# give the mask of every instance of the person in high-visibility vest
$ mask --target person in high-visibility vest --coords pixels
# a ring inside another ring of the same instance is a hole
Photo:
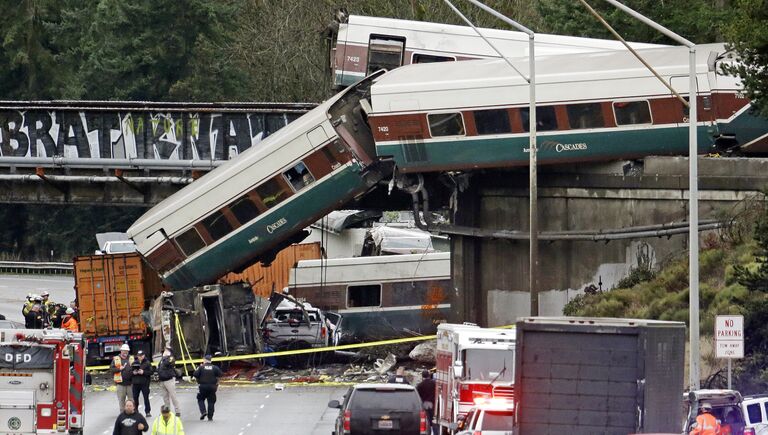
[[[700,412],[696,419],[696,421],[689,433],[691,435],[720,435],[721,429],[719,421],[712,415],[712,405],[709,403],[703,402],[700,407]]]
[[[62,328],[72,332],[79,332],[79,326],[76,320],[73,315],[75,311],[71,308],[67,308],[65,316],[63,317]]]
[[[161,415],[157,417],[152,424],[151,435],[184,435],[183,425],[181,419],[170,412],[170,407],[166,405],[162,405],[161,410]]]
[[[132,381],[131,383],[132,371],[133,357],[129,355],[130,351],[130,346],[126,343],[120,347],[120,354],[114,357],[110,365],[110,371],[113,375],[113,380],[116,387],[116,392],[121,410],[125,407],[126,398],[132,398]]]

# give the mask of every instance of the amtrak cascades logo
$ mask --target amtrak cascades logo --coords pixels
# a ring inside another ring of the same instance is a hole
[[[566,151],[574,151],[587,150],[588,147],[586,143],[558,143],[555,148],[558,153]]]
[[[11,417],[8,421],[8,427],[12,430],[16,430],[20,429],[21,425],[21,420],[17,417]]]
[[[287,223],[287,220],[284,218],[280,219],[274,223],[267,225],[267,231],[270,235],[271,234],[278,229]]]

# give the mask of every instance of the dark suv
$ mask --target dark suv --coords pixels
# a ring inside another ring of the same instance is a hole
[[[429,433],[426,418],[426,413],[422,410],[421,399],[413,386],[400,384],[358,384],[348,390],[342,404],[337,400],[330,401],[328,407],[341,409],[336,421],[334,435],[351,434],[374,434],[387,433],[409,435],[425,435]]]

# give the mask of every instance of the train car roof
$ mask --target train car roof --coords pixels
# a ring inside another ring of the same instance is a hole
[[[350,15],[348,19],[349,27],[361,26],[375,31],[369,33],[391,34],[395,30],[401,33],[408,32],[423,34],[434,34],[435,38],[448,38],[458,36],[464,36],[478,39],[477,50],[462,54],[498,57],[495,51],[488,46],[473,29],[468,26],[429,22],[354,15]],[[615,50],[623,50],[624,46],[619,41],[604,39],[537,33],[535,39],[536,46],[547,46],[549,51],[554,50],[563,52],[577,50],[582,51]],[[528,43],[528,35],[518,31],[487,28],[478,28],[484,36],[492,40]],[[668,45],[630,42],[631,47],[638,49],[645,48],[664,47]],[[429,44],[424,42],[425,38],[419,38],[407,44],[415,48],[429,48]],[[440,48],[450,49],[443,44]],[[366,35],[364,43],[369,43]],[[451,40],[444,43],[451,44]]]
[[[132,238],[146,230],[164,225],[163,219],[171,215],[201,195],[227,181],[234,173],[238,173],[246,169],[270,153],[273,149],[270,145],[281,142],[289,141],[306,133],[313,128],[320,124],[319,119],[325,120],[327,110],[340,96],[343,92],[322,103],[303,116],[290,123],[290,127],[287,126],[278,130],[256,145],[252,146],[235,158],[215,168],[196,181],[171,195],[150,209],[131,225],[127,232]],[[273,175],[270,173],[256,175],[265,177]],[[281,165],[285,162],[277,162]]]
[[[445,107],[445,99],[468,101],[466,96],[486,89],[493,89],[495,99],[509,103],[511,98],[500,94],[496,88],[503,87],[528,86],[527,82],[502,59],[485,59],[454,62],[408,65],[389,72],[377,79],[372,88],[372,107],[375,114],[395,111],[393,102],[418,100],[418,106],[407,110],[426,110]],[[606,51],[600,52],[547,56],[536,59],[536,85],[579,82],[587,86],[571,86],[573,92],[591,93],[596,86],[588,84],[601,80],[643,78],[652,77],[651,73],[629,52]],[[688,47],[669,47],[643,50],[637,50],[663,77],[675,76],[688,77]],[[724,44],[697,45],[697,74],[707,73],[707,60],[711,52],[724,53]],[[529,70],[528,58],[512,58],[511,63],[526,76]],[[651,85],[666,94],[670,92],[658,81]],[[562,94],[553,94],[552,98],[567,100]],[[549,101],[542,95],[537,95],[538,101]],[[429,98],[430,94],[434,94],[437,98]],[[625,92],[637,91],[626,88]],[[680,92],[687,92],[687,88]]]

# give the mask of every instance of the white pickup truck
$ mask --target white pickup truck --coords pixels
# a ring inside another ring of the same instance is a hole
[[[338,339],[340,332],[341,316],[335,313],[324,312],[308,303],[296,299],[286,294],[274,293],[270,297],[270,305],[261,323],[261,327],[266,344],[274,350],[287,350],[324,347],[338,344]]]

